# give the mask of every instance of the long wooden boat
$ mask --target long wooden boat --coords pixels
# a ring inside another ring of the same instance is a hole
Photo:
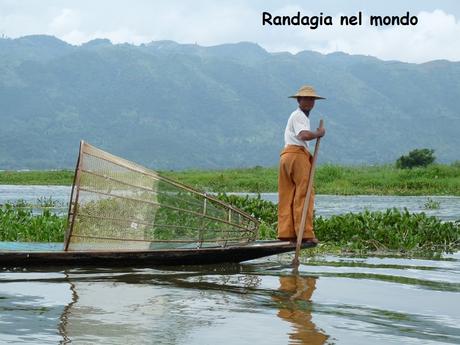
[[[143,266],[170,265],[207,264],[244,261],[295,250],[295,243],[283,241],[258,241],[259,221],[251,215],[208,194],[162,176],[154,171],[94,147],[81,141],[69,205],[67,227],[64,244],[0,243],[0,267],[59,266]],[[305,249],[315,244],[304,244]]]
[[[255,241],[245,245],[230,245],[223,247],[179,249],[156,249],[136,251],[79,251],[45,250],[37,248],[24,250],[12,249],[11,242],[7,251],[4,246],[0,246],[0,267],[4,268],[27,267],[82,267],[86,266],[103,267],[148,267],[174,265],[194,265],[228,263],[236,263],[295,250],[295,243],[284,241]],[[304,244],[302,248],[310,248],[313,244]]]

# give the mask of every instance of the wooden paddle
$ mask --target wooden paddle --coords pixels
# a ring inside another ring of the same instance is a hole
[[[309,175],[309,182],[307,187],[307,191],[302,214],[300,228],[297,235],[297,243],[296,247],[295,256],[292,262],[293,267],[298,267],[300,262],[299,261],[299,257],[302,241],[306,220],[307,213],[312,190],[316,163],[317,157],[319,150],[319,145],[321,137],[319,137],[316,141],[314,153],[311,164],[310,174]],[[323,128],[323,119],[320,119],[319,128]]]

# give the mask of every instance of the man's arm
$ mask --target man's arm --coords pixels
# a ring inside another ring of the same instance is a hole
[[[316,131],[312,131],[304,130],[300,131],[297,137],[300,140],[307,141],[312,140],[317,138],[322,137],[325,135],[325,129],[323,128],[317,128],[317,130]]]

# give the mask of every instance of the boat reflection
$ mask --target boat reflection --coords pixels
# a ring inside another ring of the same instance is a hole
[[[279,310],[277,315],[282,319],[289,322],[292,326],[292,330],[289,334],[289,344],[310,344],[314,345],[321,344],[325,344],[329,336],[322,331],[318,329],[312,319],[312,304],[311,300],[313,293],[316,288],[316,277],[303,277],[299,275],[279,276],[280,286],[278,292],[272,298],[277,302]]]
[[[69,278],[69,276],[65,271],[64,274],[65,278],[69,284],[71,293],[71,300],[64,308],[62,313],[60,317],[60,321],[58,325],[58,331],[62,339],[59,344],[66,344],[71,343],[71,339],[68,336],[68,327],[70,311],[72,309],[73,305],[77,303],[79,298],[75,286]]]
[[[245,296],[260,284],[260,277],[242,273],[240,265],[228,265],[210,267],[205,273],[202,269],[182,268],[173,271],[161,270],[72,270],[65,272],[65,276],[70,288],[71,301],[62,311],[58,328],[62,344],[73,343],[96,343],[119,344],[147,343],[174,344],[188,343],[189,337],[197,332],[213,325],[222,315],[220,310],[215,310],[216,301],[231,307],[234,296]]]
[[[292,325],[288,335],[290,344],[325,344],[329,336],[317,328],[312,319],[312,305],[311,300],[316,284],[316,278],[293,275],[279,277],[279,289],[272,285],[271,277],[258,275],[251,267],[244,267],[238,264],[191,269],[159,270],[149,269],[71,270],[64,273],[70,288],[71,300],[62,312],[58,329],[61,337],[61,344],[74,343],[95,343],[120,344],[143,343],[174,344],[201,344],[201,334],[205,334],[212,339],[234,333],[231,323],[240,316],[245,318],[235,321],[238,325],[247,324],[264,317],[266,308],[278,308],[277,316]],[[253,303],[261,302],[260,298],[273,303]],[[283,336],[287,333],[280,331]]]

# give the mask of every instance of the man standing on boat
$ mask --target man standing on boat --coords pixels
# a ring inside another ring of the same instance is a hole
[[[309,115],[314,106],[317,99],[325,99],[317,94],[312,86],[302,86],[295,95],[289,97],[296,98],[298,103],[298,107],[289,117],[285,131],[284,137],[285,145],[283,150],[280,155],[279,175],[278,184],[279,199],[278,210],[278,238],[281,240],[295,241],[300,227],[302,212],[306,196],[311,168],[312,156],[309,151],[308,141],[319,138],[325,135],[325,128],[319,128],[315,131],[310,130],[310,122]],[[313,230],[313,218],[314,194],[312,190],[308,210],[302,242],[318,243]]]

